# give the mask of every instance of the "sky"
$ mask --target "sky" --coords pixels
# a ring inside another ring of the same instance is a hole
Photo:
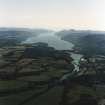
[[[83,29],[100,30],[104,30],[105,32],[105,0],[0,0],[0,27],[20,27],[39,28],[46,28],[58,30],[63,29]]]

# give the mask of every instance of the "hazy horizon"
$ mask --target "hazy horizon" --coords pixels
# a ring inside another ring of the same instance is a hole
[[[98,30],[103,31],[105,30],[104,26],[105,22],[105,12],[104,14],[105,6],[105,1],[103,0],[63,0],[23,0],[0,0],[0,27],[15,27],[22,28],[20,27],[27,28],[42,28],[56,30],[68,29],[87,30]]]

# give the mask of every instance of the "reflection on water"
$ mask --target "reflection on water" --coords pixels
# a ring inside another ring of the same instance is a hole
[[[32,43],[43,42],[48,43],[48,45],[53,47],[57,49],[58,50],[70,50],[75,46],[71,43],[63,40],[61,40],[61,38],[57,36],[55,32],[49,32],[45,33],[42,34],[42,32],[40,35],[33,37],[30,38],[25,41],[24,43]],[[73,62],[75,65],[75,70],[78,71],[79,71],[79,69],[78,65],[79,61],[82,56],[83,55],[77,54],[72,53],[71,55],[74,60],[74,62]]]
[[[49,46],[51,46],[59,50],[65,50],[69,49],[69,50],[73,48],[71,47],[75,46],[73,44],[66,41],[60,39],[60,37],[56,36],[54,32],[46,32],[48,33],[44,33],[34,37],[32,37],[26,40],[24,43],[31,43],[44,42],[49,44]]]
[[[78,67],[79,63],[80,58],[84,55],[78,54],[76,54],[72,53],[71,56],[74,60],[73,63],[75,67],[75,71],[79,71],[79,65]]]

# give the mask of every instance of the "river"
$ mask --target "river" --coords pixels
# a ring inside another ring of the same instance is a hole
[[[75,69],[73,70],[78,71],[79,71],[79,65],[78,67],[80,59],[83,55],[79,54],[71,53],[71,57],[75,60],[73,60],[73,65],[74,63]]]
[[[61,38],[57,36],[55,32],[48,32],[46,33],[42,33],[34,37],[29,38],[23,43],[32,43],[43,42],[48,43],[49,46],[53,47],[58,50],[67,50],[68,49],[69,50],[70,48],[71,50],[74,45],[73,44],[63,40],[61,40]]]
[[[42,33],[34,37],[32,37],[28,38],[25,42],[22,43],[32,43],[43,42],[48,43],[49,46],[53,47],[58,50],[72,50],[72,49],[74,46],[75,45],[71,43],[63,40],[58,36],[57,36],[55,32],[45,32],[47,33]],[[79,63],[80,57],[81,59],[82,55],[73,53],[71,53],[71,57],[74,59],[73,63],[75,66],[75,71],[79,71],[78,65]]]

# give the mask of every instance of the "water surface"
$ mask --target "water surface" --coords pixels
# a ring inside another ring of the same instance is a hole
[[[23,43],[32,43],[43,42],[48,43],[48,45],[55,48],[55,49],[62,50],[68,50],[72,49],[74,45],[73,44],[63,40],[61,40],[61,38],[56,35],[55,32],[48,32],[46,33],[42,33],[34,37],[29,38]]]

